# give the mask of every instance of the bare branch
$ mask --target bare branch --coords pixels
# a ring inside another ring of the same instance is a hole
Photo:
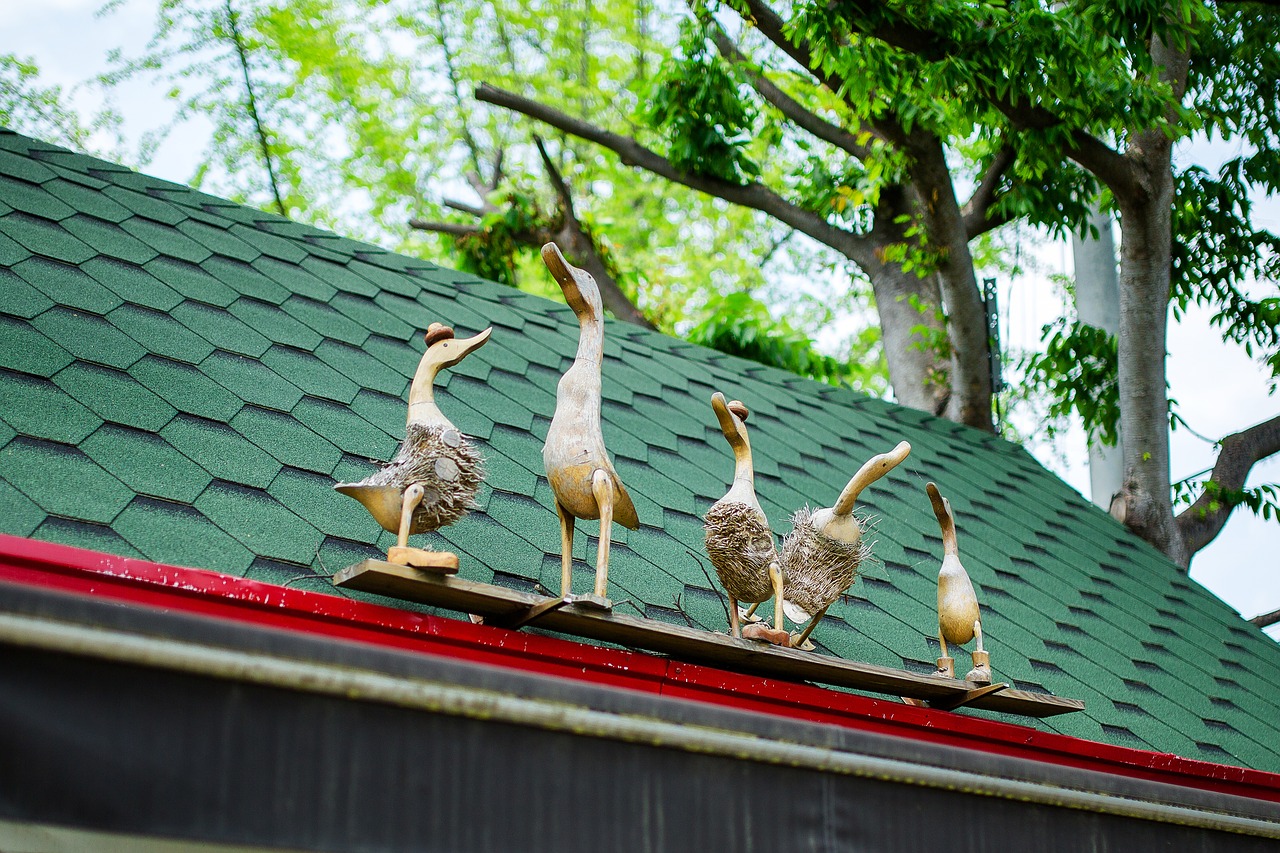
[[[446,198],[442,200],[443,205],[448,208],[477,217],[482,217],[488,213],[493,211],[493,207],[487,203],[484,207],[475,206],[461,201]]]
[[[971,197],[961,210],[965,230],[969,240],[1011,221],[1009,216],[992,217],[990,213],[997,197],[996,191],[1001,180],[1013,164],[1015,159],[1013,148],[1004,145],[996,154]]]
[[[1250,623],[1260,628],[1265,628],[1280,622],[1280,608],[1267,613],[1256,616],[1249,620]]]
[[[441,233],[456,237],[472,236],[483,233],[482,226],[448,222],[439,222],[416,219],[410,219],[408,224],[412,229],[436,233]]]
[[[725,32],[717,25],[712,25],[711,30],[712,39],[720,53],[728,60],[745,68],[752,86],[765,100],[776,108],[789,120],[798,127],[859,159],[867,158],[871,153],[869,147],[858,143],[857,138],[846,130],[814,114],[752,67],[747,59],[737,48]]]
[[[626,294],[613,276],[604,261],[594,240],[581,224],[576,215],[569,188],[549,155],[541,138],[535,135],[534,140],[550,181],[560,201],[564,223],[558,238],[575,262],[595,278],[600,291],[603,304],[619,319],[650,330],[657,330]]]
[[[477,99],[513,110],[574,136],[596,143],[616,153],[624,165],[635,166],[672,181],[715,197],[766,213],[842,253],[865,268],[878,263],[867,241],[857,235],[833,226],[822,217],[789,201],[759,182],[742,185],[678,170],[670,161],[632,139],[602,129],[535,101],[483,83],[476,91]]]
[[[1211,490],[1207,489],[1194,504],[1176,516],[1175,523],[1185,543],[1187,553],[1193,555],[1212,541],[1224,526],[1234,507],[1220,497],[1222,491],[1237,492],[1243,489],[1250,471],[1255,463],[1280,452],[1280,415],[1225,438],[1221,441],[1221,450],[1209,478],[1218,488]]]

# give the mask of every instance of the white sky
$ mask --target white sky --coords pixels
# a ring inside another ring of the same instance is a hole
[[[103,0],[1,0],[0,5],[0,51],[34,58],[42,71],[42,83],[69,87],[107,69],[107,51],[122,46],[129,55],[138,55],[154,28],[154,0],[130,0],[116,13],[101,17],[94,15]],[[1171,396],[1179,402],[1179,411],[1200,434],[1217,438],[1271,417],[1280,409],[1280,397],[1268,397],[1266,374],[1236,347],[1224,344],[1207,323],[1207,312],[1193,310],[1183,324],[1170,326],[1168,372]],[[1247,617],[1280,607],[1280,526],[1237,511],[1217,539],[1193,559],[1191,575]],[[1041,326],[1061,313],[1061,301],[1044,275],[1071,273],[1070,247],[1058,243],[1025,248],[1036,255],[1043,275],[1028,276],[1000,287],[1003,341],[1010,347],[1035,348]],[[130,83],[116,97],[115,107],[124,115],[126,133],[134,142],[143,133],[163,125],[173,114],[162,83]],[[144,172],[183,184],[190,180],[209,131],[207,125],[182,125],[168,137]],[[1173,477],[1174,481],[1211,466],[1214,448],[1182,429],[1172,437]],[[1088,496],[1088,476],[1083,437],[1059,447],[1066,459],[1036,450],[1043,463]],[[1258,205],[1257,223],[1280,231],[1280,202],[1271,198]],[[1280,482],[1280,457],[1255,466],[1249,483]],[[1224,156],[1221,151],[1198,145],[1185,156],[1211,161]],[[82,97],[77,107],[92,112],[98,105]],[[1280,625],[1269,632],[1280,639]]]

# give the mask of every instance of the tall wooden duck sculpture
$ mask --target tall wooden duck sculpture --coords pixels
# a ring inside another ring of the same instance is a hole
[[[802,633],[792,640],[792,645],[802,647],[826,611],[854,582],[859,566],[869,553],[870,547],[864,538],[864,523],[852,513],[862,491],[881,478],[908,457],[911,447],[908,442],[902,441],[890,452],[877,455],[863,464],[845,486],[833,507],[812,511],[806,506],[792,516],[793,529],[784,539],[781,560],[786,581],[786,595],[782,606],[789,618],[798,624],[809,623]]]
[[[425,335],[426,347],[410,386],[406,436],[393,460],[361,482],[336,484],[333,488],[360,501],[384,529],[398,535],[397,545],[388,550],[388,562],[446,571],[456,571],[459,563],[455,554],[407,547],[408,535],[435,530],[455,522],[474,507],[474,497],[484,476],[482,456],[469,439],[446,418],[434,401],[434,383],[439,371],[453,366],[487,342],[492,331],[490,327],[471,338],[457,339],[452,328],[433,322]]]
[[[705,548],[719,579],[729,596],[729,613],[731,633],[736,638],[745,636],[740,624],[739,602],[754,604],[775,598],[775,618],[773,628],[758,623],[747,627],[746,636],[786,646],[790,637],[784,628],[782,606],[784,582],[772,531],[754,489],[754,470],[750,444],[745,423],[749,415],[748,409],[738,400],[727,402],[721,392],[715,392],[711,399],[712,408],[735,457],[734,479],[728,492],[707,511],[705,518]]]
[[[973,668],[966,677],[969,681],[988,684],[992,679],[988,653],[984,650],[980,613],[975,591],[967,573],[960,562],[954,517],[948,500],[942,496],[934,483],[927,483],[926,489],[940,527],[944,550],[944,556],[938,579],[938,593],[939,637],[941,656],[938,660],[937,674],[954,678],[954,659],[948,654],[947,641],[959,646],[977,637],[976,649],[972,654]]]
[[[555,498],[561,529],[562,553],[561,596],[570,596],[572,583],[572,547],[575,519],[600,519],[600,531],[593,596],[579,596],[574,600],[604,609],[612,608],[606,593],[612,523],[616,521],[628,529],[638,529],[639,521],[634,505],[612,464],[605,447],[601,423],[603,340],[603,308],[599,289],[592,275],[569,264],[554,242],[542,246],[541,255],[579,321],[580,339],[574,362],[558,382],[556,406],[543,451],[544,466]]]

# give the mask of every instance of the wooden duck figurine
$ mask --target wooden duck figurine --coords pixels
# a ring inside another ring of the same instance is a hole
[[[890,452],[878,455],[867,461],[849,481],[832,507],[811,512],[807,506],[799,510],[792,517],[793,530],[785,537],[781,557],[786,583],[785,612],[797,624],[809,623],[808,627],[791,642],[795,646],[803,646],[827,609],[854,582],[859,565],[868,555],[871,546],[863,540],[864,525],[853,513],[854,505],[863,490],[878,480],[907,458],[911,449],[909,442],[902,441]]]
[[[934,483],[927,483],[926,489],[940,527],[944,549],[944,556],[938,579],[939,637],[941,656],[938,660],[938,674],[954,678],[954,659],[948,654],[947,641],[960,646],[977,636],[977,644],[972,656],[974,667],[966,676],[967,680],[987,684],[992,678],[988,653],[984,650],[979,607],[973,586],[958,556],[958,547],[954,518],[949,501],[942,496]]]
[[[789,638],[782,622],[783,577],[771,528],[755,493],[752,455],[745,423],[749,415],[748,409],[739,401],[726,402],[723,393],[715,392],[711,399],[712,407],[735,458],[734,479],[728,492],[709,509],[705,517],[705,548],[720,581],[730,599],[729,617],[732,637],[744,637],[740,623],[739,602],[755,604],[775,598],[775,620],[773,629],[759,623],[748,627],[747,636],[762,639],[781,645],[788,645]]]
[[[577,599],[608,610],[611,606],[607,596],[607,578],[612,521],[634,530],[640,525],[636,510],[606,452],[601,425],[603,339],[603,308],[599,290],[592,275],[569,264],[555,243],[547,243],[541,250],[542,258],[563,292],[580,325],[580,340],[574,361],[558,383],[556,406],[543,450],[544,465],[555,500],[562,533],[562,597],[572,594],[572,547],[575,519],[601,519],[594,594]]]
[[[335,490],[359,500],[383,528],[398,535],[397,545],[388,551],[388,562],[447,571],[457,571],[457,555],[407,547],[408,535],[434,530],[454,523],[474,507],[474,497],[483,478],[483,458],[472,442],[445,417],[434,401],[434,380],[440,371],[455,365],[490,339],[491,327],[468,339],[457,339],[452,328],[433,322],[425,335],[426,348],[411,383],[405,439],[391,462],[359,483],[334,485]]]

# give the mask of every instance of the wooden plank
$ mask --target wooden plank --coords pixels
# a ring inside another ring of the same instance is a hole
[[[922,700],[955,701],[985,685],[931,675],[926,675],[745,640],[711,632],[603,611],[580,604],[571,603],[540,613],[535,621],[539,627],[568,634],[666,654],[684,661],[789,681],[809,681]],[[375,560],[368,560],[336,573],[334,585],[483,616],[496,622],[519,622],[528,613],[549,601],[547,597]],[[1009,689],[981,696],[965,706],[1027,716],[1044,717],[1083,709],[1083,701]]]

